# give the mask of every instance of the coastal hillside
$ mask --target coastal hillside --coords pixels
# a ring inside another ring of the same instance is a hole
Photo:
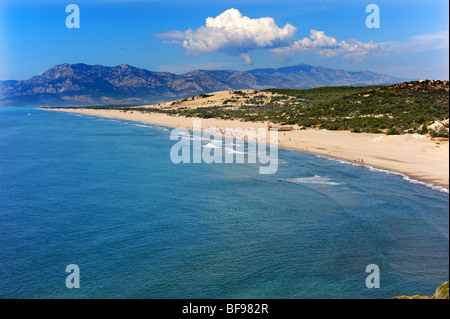
[[[325,87],[301,90],[287,89],[247,90],[223,91],[190,97],[169,102],[140,107],[118,107],[126,111],[156,112],[189,117],[212,118],[253,122],[260,121],[278,124],[297,125],[300,129],[317,128],[332,130],[347,130],[356,133],[364,132],[369,133],[383,133],[391,135],[412,134],[429,135],[436,138],[448,138],[449,132],[449,81],[413,81],[384,86],[363,86]]]
[[[419,296],[421,295],[406,296],[406,295],[394,297],[393,299],[449,299],[449,282],[447,281],[441,285],[437,288],[435,294],[432,296]]]
[[[81,64],[63,64],[54,66],[40,75],[21,81],[0,81],[0,106],[63,106],[112,105],[116,104],[129,105],[138,105],[163,102],[197,95],[226,90],[231,90],[279,88],[288,88],[301,89],[325,86],[362,86],[398,83],[404,80],[367,71],[347,71],[307,65],[303,64],[276,69],[256,69],[245,72],[222,70],[196,70],[185,74],[179,75],[166,72],[154,72],[124,64],[118,66],[110,67],[99,65]]]

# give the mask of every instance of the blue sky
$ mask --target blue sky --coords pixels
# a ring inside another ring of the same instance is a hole
[[[347,70],[368,70],[400,77],[449,79],[448,11],[448,1],[433,0],[425,1],[403,1],[279,0],[275,1],[263,0],[220,1],[210,0],[183,1],[179,0],[42,0],[0,0],[0,80],[25,79],[43,72],[55,64],[70,63],[100,64],[110,66],[119,65],[124,63],[154,71],[166,71],[180,74],[196,69],[222,69],[243,70],[268,67],[279,67],[303,63]],[[71,3],[77,4],[80,9],[80,29],[68,29],[65,24],[66,16],[65,7]],[[367,4],[376,3],[380,9],[380,28],[367,28],[365,22],[368,15],[365,11]]]

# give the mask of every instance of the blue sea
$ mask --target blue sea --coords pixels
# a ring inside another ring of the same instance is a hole
[[[391,298],[398,295],[432,295],[438,286],[449,279],[449,191],[409,179],[404,176],[307,153],[279,149],[279,171],[272,175],[260,175],[257,164],[173,164],[170,159],[170,150],[175,142],[169,139],[171,129],[142,123],[26,108],[2,108],[0,112],[0,298],[287,298]],[[66,288],[66,267],[74,263],[80,268],[80,288]],[[366,288],[366,266],[376,264],[380,271],[380,288]]]

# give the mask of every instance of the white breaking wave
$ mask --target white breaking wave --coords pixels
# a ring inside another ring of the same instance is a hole
[[[152,127],[152,126],[144,124],[132,124],[133,126],[144,127]]]
[[[331,185],[335,186],[336,185],[343,185],[343,183],[338,183],[328,178],[323,177],[316,175],[312,177],[293,178],[289,179],[281,179],[284,181],[291,182],[289,183],[304,184],[314,184]]]
[[[222,148],[219,146],[215,145],[212,143],[207,143],[209,144],[202,146],[205,148]]]
[[[427,183],[422,181],[413,179],[408,176],[404,175],[403,177],[402,175],[402,179],[406,181],[414,184],[418,184],[444,193],[449,194],[449,189],[446,188],[441,186],[435,185],[431,183]]]
[[[383,173],[389,175],[395,175],[401,177],[405,181],[410,183],[415,184],[421,185],[432,189],[441,192],[449,194],[449,189],[441,186],[414,179],[402,173],[390,171],[385,169],[376,168],[372,166],[368,165],[359,164],[344,160],[326,156],[322,155],[314,155],[317,157],[329,160],[338,162],[344,164],[355,166],[365,167],[371,171]]]
[[[182,132],[183,133],[179,133],[180,136],[181,134],[183,139],[188,139],[192,141],[200,141],[205,142],[207,143],[212,141],[211,139],[207,139],[202,137],[199,137],[191,135],[186,135],[186,133]]]
[[[225,148],[226,151],[230,153],[237,154],[247,154],[244,152],[237,151],[233,149]]]

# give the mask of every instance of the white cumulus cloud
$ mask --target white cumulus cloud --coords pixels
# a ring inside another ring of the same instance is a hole
[[[245,65],[253,65],[252,59],[251,58],[248,53],[242,53],[238,56],[241,57],[243,60],[242,64]]]
[[[224,12],[215,18],[211,17],[207,18],[205,25],[195,30],[190,29],[184,32],[178,31],[172,31],[156,35],[169,43],[176,43],[180,44],[185,48],[188,55],[198,55],[213,52],[219,52],[235,56],[241,56],[244,60],[244,64],[251,64],[251,60],[248,54],[249,51],[256,49],[263,49],[274,48],[288,45],[293,42],[297,28],[288,24],[281,28],[277,26],[273,18],[267,17],[254,19],[244,16],[236,9],[232,8]]]
[[[315,54],[327,57],[340,57],[350,59],[355,62],[360,62],[369,54],[379,50],[382,44],[371,42],[363,42],[352,39],[345,41],[338,41],[333,37],[326,35],[324,31],[311,30],[309,37],[294,41],[297,28],[288,23],[282,28],[277,26],[273,18],[267,17],[253,19],[242,15],[239,10],[231,8],[216,17],[207,17],[205,25],[195,30],[189,29],[185,31],[171,31],[157,35],[164,43],[180,45],[186,49],[187,55],[194,56],[214,52],[218,52],[234,56],[240,56],[243,60],[243,65],[252,65],[252,60],[248,52],[258,49],[268,49],[279,55],[292,55],[298,52]]]
[[[272,52],[282,55],[291,55],[297,52],[301,52],[322,55],[328,57],[341,57],[351,59],[357,62],[362,61],[368,54],[378,50],[380,48],[379,44],[372,42],[366,43],[352,39],[338,42],[335,38],[325,35],[325,31],[310,30],[310,38],[307,37],[297,41],[288,46],[276,48],[272,49]]]

